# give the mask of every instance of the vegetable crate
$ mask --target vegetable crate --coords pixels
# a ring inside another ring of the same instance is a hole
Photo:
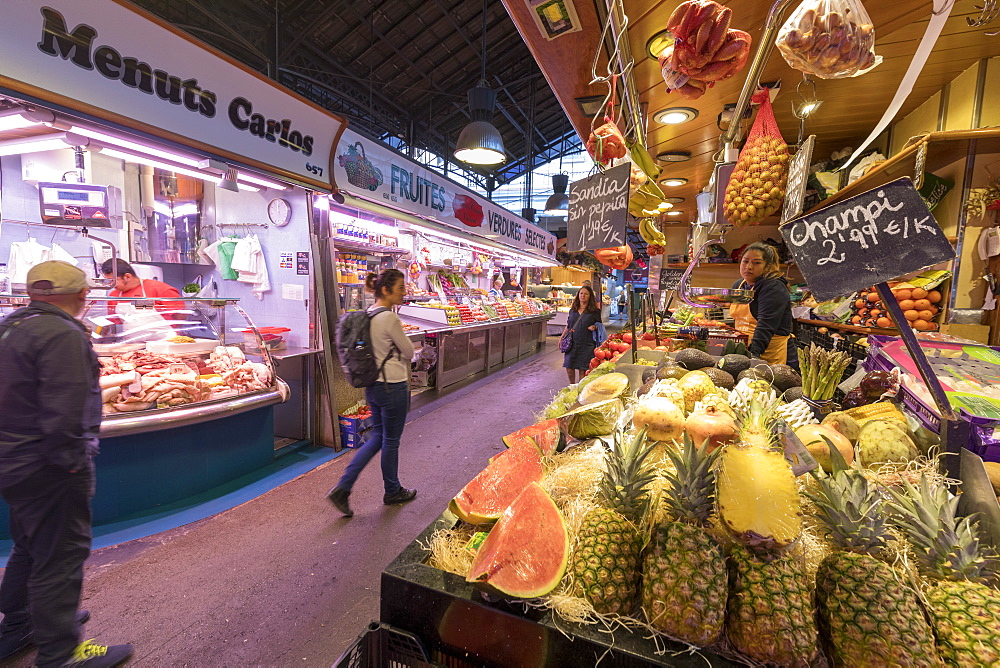
[[[368,433],[374,427],[374,420],[367,405],[359,403],[349,408],[343,413],[338,415],[338,420],[342,445],[349,448],[356,448],[363,444]]]
[[[736,331],[716,330],[710,330],[707,341],[707,353],[713,355],[722,355],[726,344],[730,341],[741,342],[747,345],[749,337],[745,334]]]
[[[373,620],[368,626],[334,664],[332,668],[382,668],[388,666],[395,668],[418,668],[431,667],[441,665],[429,662],[428,657],[419,638],[413,634]]]
[[[974,414],[959,406],[958,415],[972,425],[973,441],[968,444],[968,449],[988,461],[1000,461],[1000,436],[993,433],[1000,425],[1000,419]],[[905,385],[901,385],[897,398],[907,411],[917,419],[925,428],[936,433],[940,433],[941,419],[936,407],[932,407]],[[913,374],[911,369],[888,357],[883,350],[886,345],[898,340],[898,337],[874,335],[869,336],[870,350],[863,364],[863,368],[867,371],[879,370],[888,371],[903,366],[904,370],[919,378],[919,374]],[[1000,351],[1000,348],[993,348],[994,351]]]

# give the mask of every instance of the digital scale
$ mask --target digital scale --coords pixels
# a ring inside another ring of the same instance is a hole
[[[46,224],[75,227],[87,227],[120,228],[122,223],[121,190],[115,187],[76,183],[56,182],[38,182],[42,223]]]

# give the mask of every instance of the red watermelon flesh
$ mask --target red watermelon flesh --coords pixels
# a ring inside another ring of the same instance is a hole
[[[467,576],[467,581],[482,583],[497,591],[515,598],[535,598],[549,593],[559,584],[566,570],[570,547],[568,532],[560,512],[548,494],[537,483],[531,482],[524,490],[506,509],[481,546]]]
[[[560,428],[558,419],[551,419],[529,426],[503,437],[503,441],[507,447],[514,447],[530,443],[547,456],[555,454],[564,443],[564,436]]]
[[[458,517],[471,524],[485,524],[495,522],[510,504],[524,489],[530,482],[541,482],[544,472],[540,451],[535,447],[516,447],[502,452],[491,460],[488,466],[484,469],[457,494],[450,503],[449,507]]]

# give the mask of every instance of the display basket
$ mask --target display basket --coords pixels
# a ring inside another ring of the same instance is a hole
[[[345,170],[349,183],[357,187],[375,191],[383,182],[383,176],[380,170],[373,165],[366,157],[364,148],[360,141],[348,146],[346,153],[338,156],[338,161]]]
[[[334,664],[332,668],[382,668],[390,666],[394,668],[419,668],[441,666],[430,662],[422,643],[416,635],[393,627],[389,625],[373,621],[368,626]]]

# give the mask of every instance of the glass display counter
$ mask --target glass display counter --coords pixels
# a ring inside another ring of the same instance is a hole
[[[157,300],[91,297],[79,318],[89,329],[101,369],[99,381],[103,397],[100,453],[97,458],[98,490],[93,502],[95,524],[105,524],[153,510],[228,484],[273,462],[275,455],[273,406],[289,399],[289,387],[275,375],[271,351],[283,349],[284,342],[280,331],[259,331],[235,299],[196,299]],[[30,302],[25,295],[0,295],[0,319]],[[0,537],[7,536],[7,514],[0,511]]]

